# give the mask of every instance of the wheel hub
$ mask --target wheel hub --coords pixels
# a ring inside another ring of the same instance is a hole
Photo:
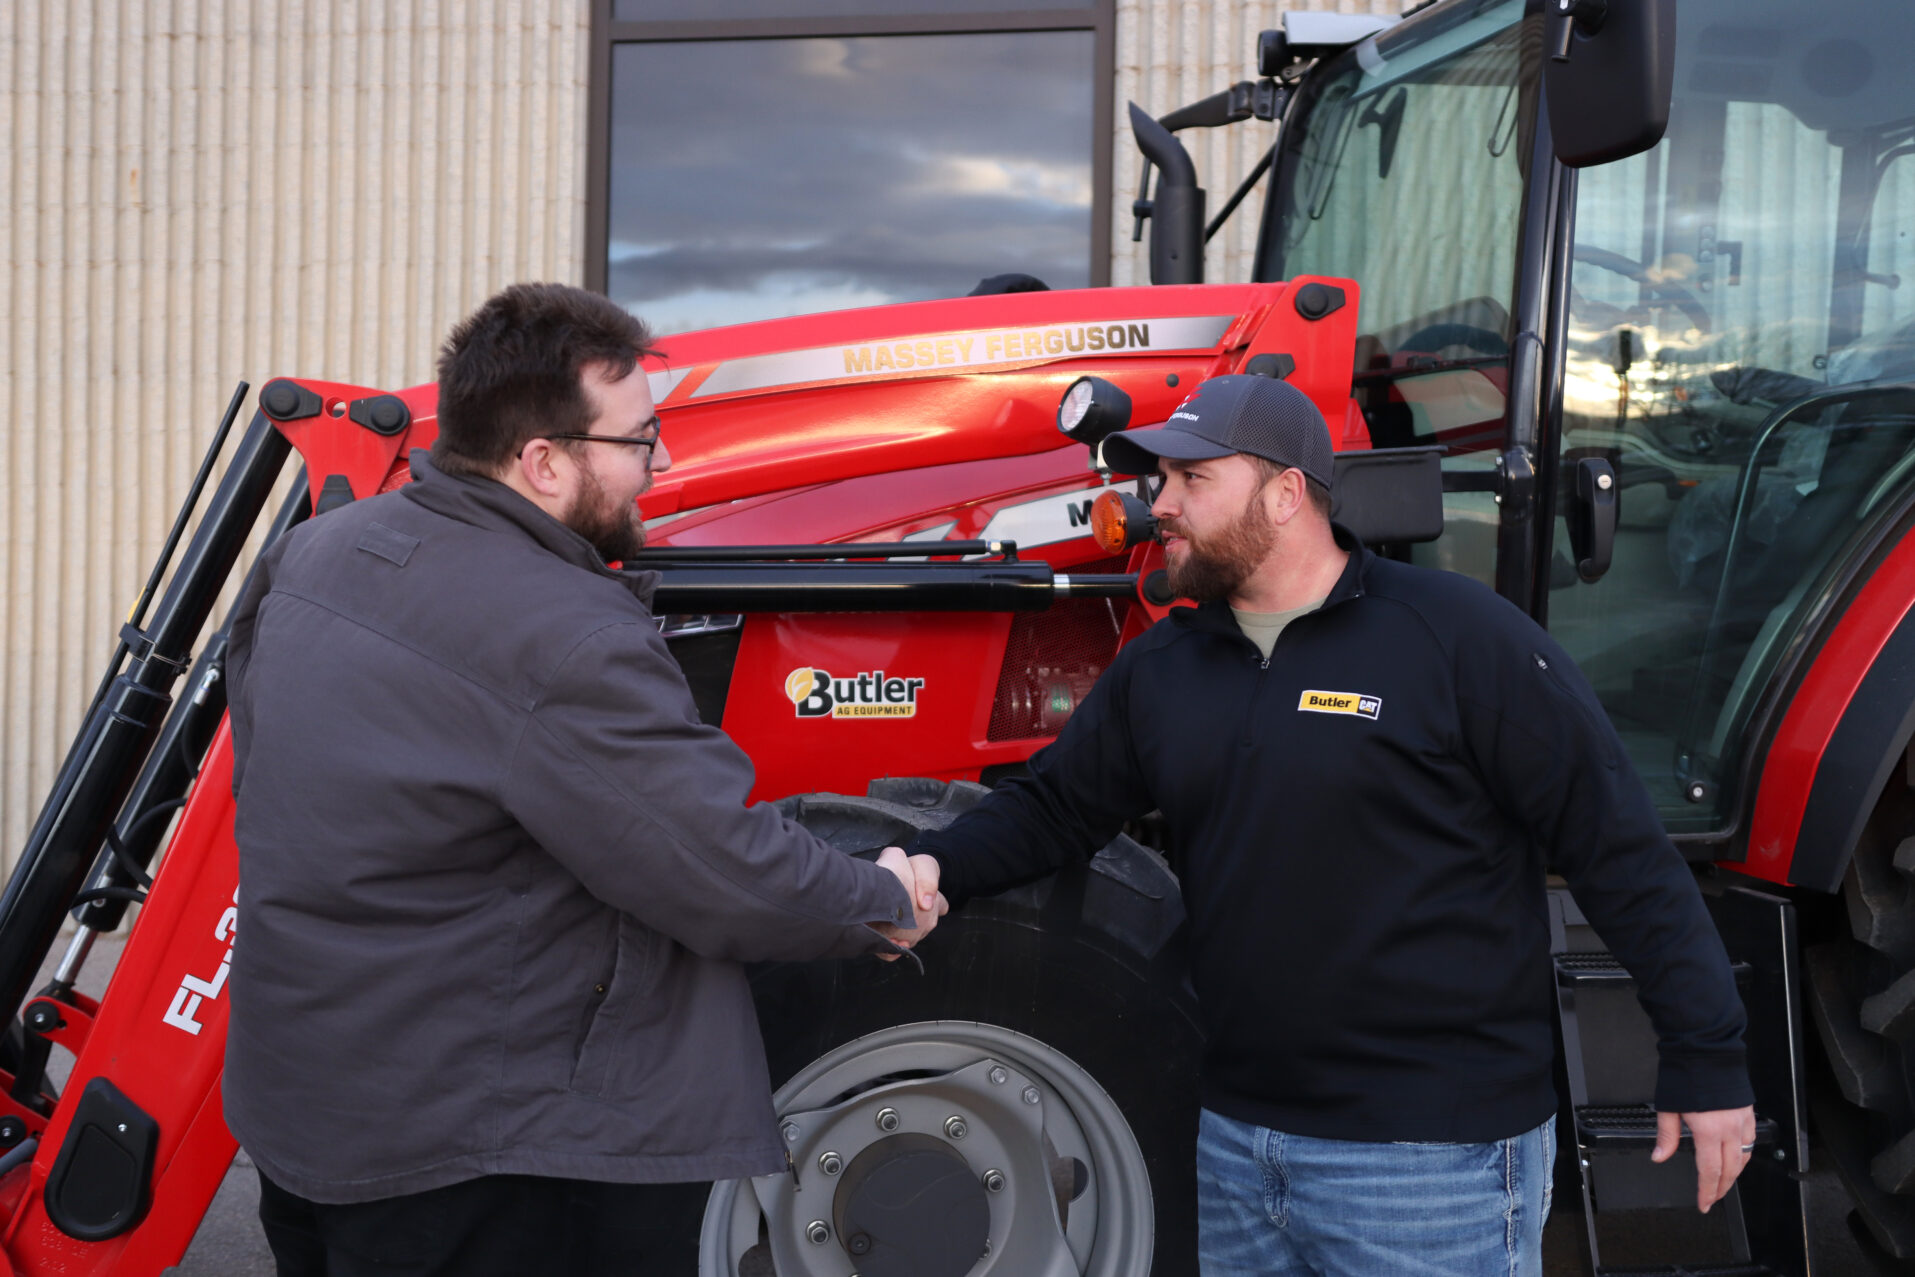
[[[1123,1112],[1079,1065],[1043,1042],[989,1023],[946,1021],[897,1025],[843,1044],[799,1071],[774,1095],[790,1165],[783,1173],[715,1184],[701,1231],[699,1277],[1060,1277],[1148,1277],[1153,1249],[1153,1207],[1147,1170]]]
[[[900,1134],[884,1138],[863,1150],[845,1171],[834,1202],[835,1233],[862,1277],[963,1277],[986,1250],[991,1218],[983,1182],[947,1142],[927,1135]]]
[[[946,1073],[873,1087],[832,1105],[787,1113],[781,1125],[796,1173],[755,1178],[751,1186],[765,1216],[775,1270],[782,1277],[964,1277],[987,1255],[1017,1277],[1079,1277],[1056,1201],[1045,1133],[1046,1094],[1033,1078],[997,1060],[988,1058]],[[827,1170],[834,1161],[845,1168],[835,1176]]]

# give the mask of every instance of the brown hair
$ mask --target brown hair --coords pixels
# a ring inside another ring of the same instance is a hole
[[[641,358],[653,351],[651,331],[645,323],[602,295],[560,283],[523,283],[506,288],[453,328],[439,356],[438,435],[431,455],[445,472],[493,476],[532,439],[552,434],[588,432],[597,413],[582,384],[582,369],[595,363],[608,366],[615,381],[630,375]]]
[[[1332,495],[1329,488],[1305,472],[1303,475],[1308,499],[1318,514],[1327,521],[1330,517],[1332,508]],[[1242,454],[1249,459],[1258,470],[1260,483],[1268,483],[1284,471],[1295,467],[1285,466],[1256,454],[1246,453]]]

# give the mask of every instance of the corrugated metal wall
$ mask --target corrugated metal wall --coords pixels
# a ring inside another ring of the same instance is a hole
[[[1112,284],[1148,284],[1148,226],[1144,242],[1133,244],[1131,205],[1137,191],[1140,157],[1130,132],[1125,104],[1133,99],[1155,118],[1256,75],[1257,33],[1279,25],[1281,12],[1290,9],[1397,15],[1407,6],[1403,0],[1118,0],[1116,8],[1116,56]],[[1275,139],[1274,125],[1245,124],[1232,128],[1187,131],[1178,135],[1191,153],[1208,200],[1208,215],[1213,217]],[[1263,200],[1261,183],[1208,245],[1205,280],[1231,282],[1249,280]]]
[[[394,388],[429,379],[436,344],[453,321],[502,284],[527,277],[577,281],[582,276],[588,7],[581,0],[0,0],[0,406],[0,639],[0,856],[15,855],[235,382],[295,372]]]

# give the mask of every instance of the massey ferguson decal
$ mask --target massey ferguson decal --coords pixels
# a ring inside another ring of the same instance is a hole
[[[204,999],[218,999],[229,974],[237,916],[237,888],[231,905],[225,910],[214,930],[215,939],[228,945],[211,978],[202,979],[190,974],[183,976],[163,1017],[166,1024],[196,1036],[202,1031],[203,1026],[196,1018]]]
[[[995,329],[936,334],[886,341],[814,348],[731,360],[719,364],[691,394],[692,398],[817,381],[865,380],[1021,364],[1111,352],[1209,349],[1220,341],[1236,316],[1215,316],[1150,318],[1117,322],[1070,322],[1015,329]]]
[[[882,669],[836,679],[825,669],[802,667],[792,671],[785,681],[785,691],[799,718],[909,718],[915,716],[919,694],[925,683],[925,679],[888,677]]]

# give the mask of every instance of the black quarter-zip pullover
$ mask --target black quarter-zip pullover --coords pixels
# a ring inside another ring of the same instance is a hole
[[[1656,1107],[1686,1113],[1751,1103],[1742,1039],[1746,1021],[1725,953],[1695,886],[1593,692],[1563,650],[1522,611],[1469,578],[1377,558],[1339,527],[1350,561],[1322,608],[1290,622],[1267,663],[1221,602],[1174,613],[1124,649],[1027,775],[1007,784],[944,830],[919,836],[915,849],[936,856],[952,900],[1002,890],[1093,855],[1129,819],[1159,808],[1187,861],[1182,887],[1190,924],[1191,968],[1206,1030],[1203,1104],[1230,1117],[1305,1136],[1359,1140],[1492,1141],[1533,1128],[1556,1110],[1544,866],[1564,875],[1582,909],[1636,980],[1661,1042]]]

